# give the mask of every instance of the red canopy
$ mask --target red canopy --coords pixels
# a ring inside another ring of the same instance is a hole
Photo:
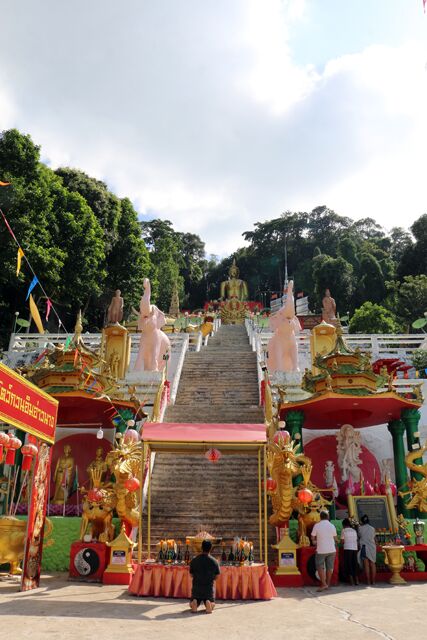
[[[146,443],[155,442],[204,443],[224,443],[261,444],[266,443],[266,432],[264,424],[215,424],[207,423],[203,424],[197,423],[146,423],[143,428],[143,438]]]

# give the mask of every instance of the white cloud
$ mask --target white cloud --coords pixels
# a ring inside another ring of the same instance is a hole
[[[106,181],[119,195],[133,199],[142,215],[153,212],[172,221],[177,229],[198,232],[211,252],[224,255],[242,244],[241,232],[251,229],[254,222],[278,216],[285,209],[307,210],[324,203],[345,215],[374,217],[385,226],[408,225],[425,211],[427,198],[423,168],[427,140],[426,47],[415,42],[393,48],[374,45],[360,52],[330,60],[323,70],[300,66],[293,60],[288,38],[296,24],[310,19],[310,4],[301,0],[216,0],[212,2],[161,0],[151,3],[128,0],[121,6],[111,0],[76,0],[68,6],[49,0],[38,3],[22,0],[2,14],[0,97],[0,128],[14,126],[31,133],[52,166],[68,164]]]

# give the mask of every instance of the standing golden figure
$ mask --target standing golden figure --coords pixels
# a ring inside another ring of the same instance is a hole
[[[64,445],[63,451],[63,455],[58,458],[53,478],[55,485],[54,494],[52,502],[54,504],[63,504],[67,501],[70,490],[72,486],[74,469],[74,459],[71,454],[72,450],[70,445]]]

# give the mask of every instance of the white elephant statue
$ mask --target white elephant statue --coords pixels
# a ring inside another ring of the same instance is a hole
[[[170,351],[171,347],[169,339],[161,329],[165,324],[165,314],[154,305],[150,304],[151,288],[149,278],[144,278],[144,293],[140,302],[140,310],[138,322],[138,328],[141,332],[141,335],[138,354],[133,371],[162,371],[166,365],[166,361],[165,357]]]
[[[268,344],[268,354],[267,365],[270,373],[276,372],[298,372],[298,346],[296,336],[301,330],[301,326],[299,321],[295,314],[295,306],[293,292],[293,281],[291,280],[288,285],[287,292],[287,298],[284,306],[269,319],[270,328],[274,329],[274,334]]]

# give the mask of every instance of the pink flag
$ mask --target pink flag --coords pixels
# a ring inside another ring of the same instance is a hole
[[[423,0],[424,14],[426,11],[427,0]]]
[[[47,322],[52,306],[52,304],[49,298],[47,298],[46,305],[46,320]]]

